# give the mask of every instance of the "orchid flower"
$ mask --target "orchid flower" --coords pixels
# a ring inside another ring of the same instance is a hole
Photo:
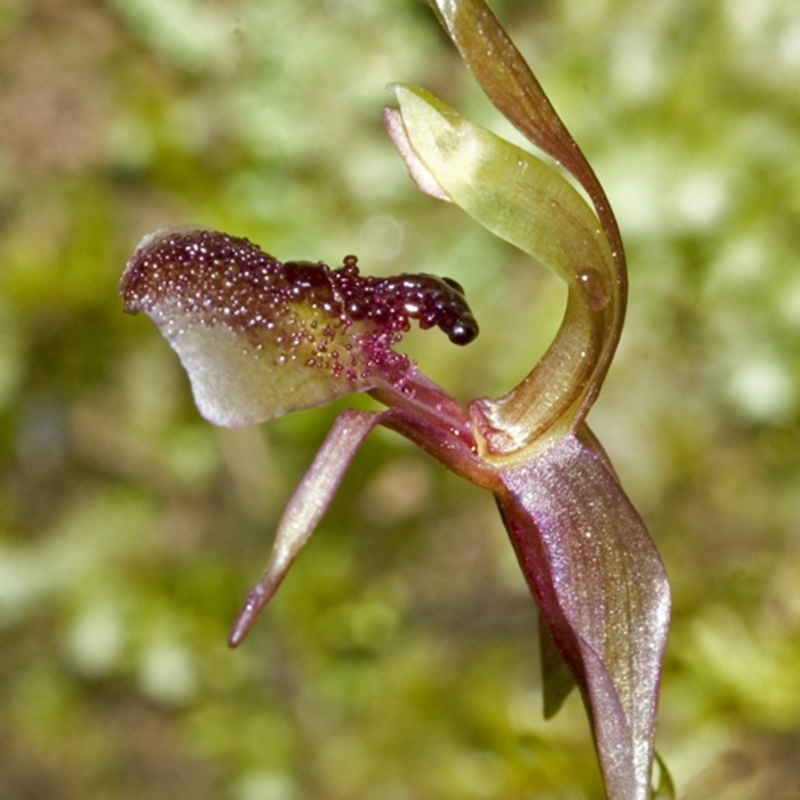
[[[146,312],[159,327],[186,367],[199,411],[213,423],[226,426],[251,425],[294,410],[317,406],[351,393],[366,392],[387,407],[381,411],[347,410],[340,414],[280,519],[269,564],[238,615],[230,636],[232,647],[242,641],[324,514],[362,442],[378,424],[402,434],[461,477],[493,493],[520,564],[539,608],[546,717],[555,713],[572,687],[578,685],[586,704],[607,793],[610,800],[646,800],[650,795],[659,684],[669,619],[669,585],[658,553],[586,420],[620,338],[626,303],[626,264],[619,230],[601,185],[516,48],[483,0],[430,0],[445,29],[494,105],[537,147],[561,165],[584,190],[591,206],[557,168],[468,121],[423,88],[395,85],[398,107],[385,110],[384,123],[414,182],[425,193],[460,207],[480,224],[555,271],[568,284],[567,312],[552,344],[522,383],[498,399],[477,398],[464,407],[395,348],[414,320],[423,328],[439,327],[456,345],[467,345],[479,331],[460,284],[430,275],[363,277],[353,255],[335,270],[323,262],[279,261],[245,239],[209,230],[162,230],[144,238],[129,262],[120,286],[126,312]]]

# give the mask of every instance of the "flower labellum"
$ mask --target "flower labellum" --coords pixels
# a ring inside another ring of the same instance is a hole
[[[422,328],[440,327],[455,344],[468,344],[479,330],[457,282],[428,275],[403,275],[385,278],[361,277],[355,256],[345,256],[343,267],[333,270],[322,262],[291,261],[282,263],[247,240],[204,229],[159,231],[144,238],[132,257],[122,279],[121,288],[125,311],[150,315],[179,356],[190,377],[195,400],[202,414],[218,426],[246,426],[296,410],[314,407],[350,393],[400,385],[414,369],[407,357],[392,350],[415,319]]]

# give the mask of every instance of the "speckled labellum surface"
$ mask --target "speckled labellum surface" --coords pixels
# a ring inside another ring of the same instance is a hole
[[[385,387],[399,388],[415,369],[408,359],[393,350],[414,320],[423,328],[440,327],[455,344],[465,345],[476,337],[479,329],[457,282],[428,275],[405,275],[383,278],[361,277],[355,256],[345,256],[343,267],[332,269],[322,262],[281,262],[246,239],[204,229],[161,230],[144,238],[130,260],[120,285],[125,311],[146,313],[154,320],[178,354],[189,375],[197,405],[204,416],[218,425],[239,426],[257,423],[293,410],[313,407],[350,393]]]

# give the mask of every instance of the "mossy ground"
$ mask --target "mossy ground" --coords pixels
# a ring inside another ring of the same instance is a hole
[[[365,273],[428,272],[450,275],[464,286],[483,332],[463,351],[435,331],[409,336],[409,347],[426,371],[462,398],[499,394],[525,374],[558,325],[564,299],[556,281],[453,209],[416,193],[379,123],[389,81],[425,84],[474,120],[509,133],[459,62],[424,3],[413,0],[231,0],[154,3],[143,0],[11,0],[0,9],[0,681],[0,798],[339,800],[600,798],[599,780],[583,710],[574,698],[553,722],[541,721],[534,611],[490,498],[461,483],[396,436],[378,431],[359,455],[336,503],[247,643],[235,653],[224,647],[227,627],[265,560],[276,518],[336,414],[332,407],[298,414],[248,432],[213,429],[198,417],[177,360],[147,319],[123,317],[116,287],[126,260],[142,235],[162,225],[196,223],[249,237],[280,258],[338,260],[355,251]],[[800,94],[800,7],[780,0],[653,3],[609,0],[603,3],[496,2],[495,6],[606,185],[629,249],[631,293],[626,333],[604,392],[590,418],[662,552],[674,586],[674,622],[666,664],[658,745],[682,791],[729,800],[795,797],[800,776],[800,249]]]

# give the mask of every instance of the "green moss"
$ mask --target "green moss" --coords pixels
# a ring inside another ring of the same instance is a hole
[[[239,440],[201,425],[182,375],[152,327],[121,314],[115,283],[141,235],[163,224],[200,223],[248,236],[279,257],[338,259],[356,251],[365,272],[427,271],[451,275],[464,285],[483,332],[473,348],[455,353],[433,337],[410,339],[419,362],[458,395],[497,394],[525,373],[557,323],[562,298],[457,212],[415,193],[378,122],[389,80],[419,81],[502,133],[497,117],[464,75],[424,7],[411,1],[322,3],[287,1],[171,4],[86,4],[75,0],[58,13],[92,45],[52,49],[52,20],[4,9],[0,14],[6,66],[33,55],[42,73],[9,69],[0,107],[26,108],[30,126],[0,124],[0,570],[1,771],[8,796],[72,797],[319,798],[567,797],[582,772],[586,797],[600,797],[585,721],[577,706],[547,725],[538,720],[534,611],[522,584],[506,578],[503,534],[482,497],[453,483],[389,435],[374,435],[322,527],[243,650],[224,649],[225,629],[246,589],[257,577],[283,502],[330,425],[333,408],[287,418]],[[629,249],[632,286],[628,326],[605,393],[592,418],[662,551],[675,587],[676,616],[667,667],[659,746],[681,787],[726,747],[741,744],[777,775],[790,760],[752,743],[796,738],[798,709],[790,690],[800,669],[800,557],[796,498],[800,477],[800,282],[796,249],[800,190],[795,7],[779,0],[756,4],[752,21],[731,2],[682,0],[657,10],[642,2],[610,2],[588,12],[584,4],[497,4],[607,187]],[[356,510],[388,495],[377,475],[400,452],[411,487],[420,469],[427,486],[390,526],[378,508],[367,525]],[[82,87],[71,112],[43,89],[57,80]]]

